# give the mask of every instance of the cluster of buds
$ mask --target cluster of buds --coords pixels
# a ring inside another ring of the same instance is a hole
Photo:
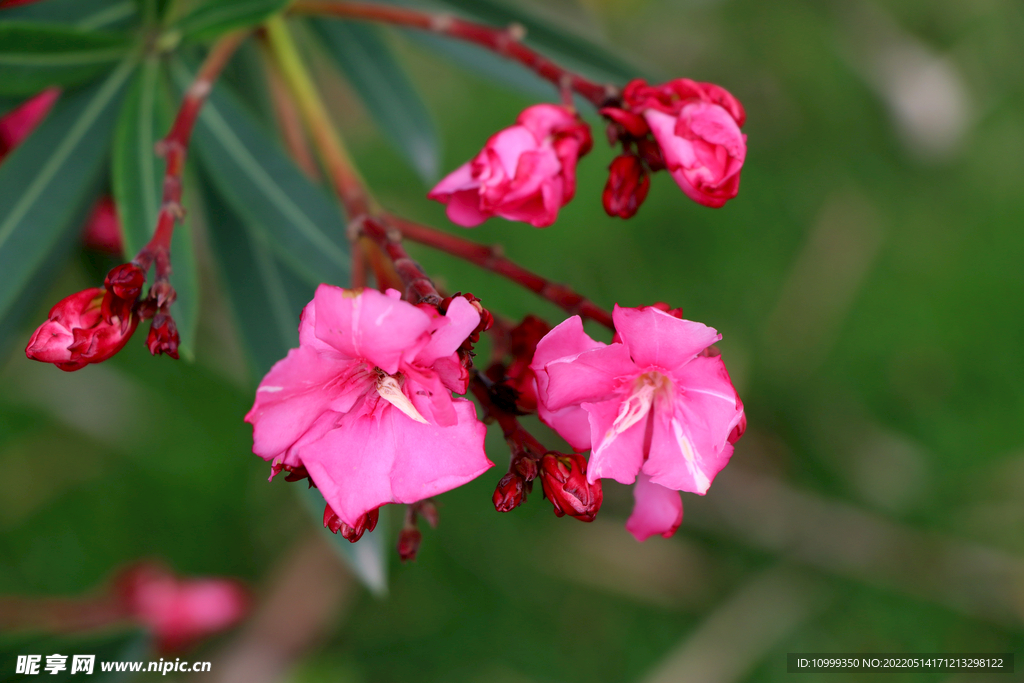
[[[47,320],[33,334],[26,348],[27,358],[53,364],[65,371],[79,370],[89,364],[103,362],[119,352],[133,335],[141,320],[154,318],[146,343],[152,355],[165,354],[178,359],[179,336],[174,322],[168,312],[176,294],[167,281],[159,281],[151,287],[147,297],[139,299],[146,280],[144,269],[132,262],[116,266],[107,273],[103,288],[90,288],[71,295],[57,303],[50,311]]]
[[[623,152],[611,163],[609,179],[603,194],[604,208],[609,215],[628,218],[634,215],[647,196],[649,185],[649,173],[667,169],[680,187],[691,199],[705,206],[721,207],[738,193],[740,171],[746,156],[746,137],[739,131],[745,120],[745,113],[738,100],[720,86],[683,79],[677,79],[658,86],[650,86],[642,80],[634,80],[624,88],[620,102],[601,108],[601,113],[609,122],[607,131],[610,145],[621,144]]]
[[[323,526],[335,534],[339,533],[351,543],[357,542],[367,531],[372,532],[376,527],[379,517],[379,508],[375,508],[360,516],[356,521],[355,526],[350,526],[334,513],[329,504],[326,504],[323,519]],[[286,478],[289,482],[295,480]]]
[[[584,522],[590,522],[594,520],[600,508],[603,498],[602,488],[600,480],[590,483],[587,478],[587,460],[579,453],[566,454],[550,452],[540,460],[540,476],[545,496],[553,503],[555,515],[559,517],[567,515]]]

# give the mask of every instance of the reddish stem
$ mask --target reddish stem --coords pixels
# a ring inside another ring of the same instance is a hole
[[[405,238],[439,250],[470,262],[486,270],[493,272],[526,288],[558,306],[571,315],[578,314],[582,317],[590,319],[614,331],[614,326],[611,314],[566,286],[554,283],[525,269],[503,256],[499,247],[479,244],[393,215],[390,219]]]
[[[406,289],[405,298],[414,303],[426,303],[436,306],[443,300],[432,282],[418,263],[409,257],[403,246],[401,232],[392,226],[387,226],[375,217],[365,216],[355,221],[351,229],[357,234],[368,238],[391,259],[392,264]]]
[[[132,262],[146,271],[155,260],[157,282],[166,281],[170,275],[170,243],[176,223],[184,214],[181,204],[182,178],[190,137],[201,108],[220,73],[250,31],[238,31],[222,37],[212,48],[187,91],[168,135],[157,144],[157,153],[166,159],[166,168],[163,185],[163,196],[156,229],[151,239]]]
[[[349,19],[374,21],[420,29],[459,39],[479,45],[498,54],[518,62],[553,84],[561,91],[570,89],[600,108],[619,94],[616,86],[600,84],[561,67],[523,44],[525,30],[520,24],[513,24],[506,29],[499,29],[457,18],[447,14],[433,14],[400,7],[367,3],[327,0],[298,0],[291,5],[291,10],[296,13],[327,15]]]

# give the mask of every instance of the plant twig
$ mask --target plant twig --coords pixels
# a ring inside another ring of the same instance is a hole
[[[560,66],[523,44],[525,29],[519,23],[500,29],[464,20],[447,14],[422,12],[403,7],[357,2],[326,0],[298,0],[291,5],[291,11],[295,13],[325,15],[348,19],[372,21],[415,28],[471,42],[521,64],[551,83],[562,92],[569,90],[574,91],[598,107],[604,106],[620,94],[615,86],[597,83]]]
[[[145,272],[155,260],[156,282],[166,282],[170,275],[170,244],[175,225],[185,215],[181,205],[182,178],[191,134],[200,111],[221,71],[250,32],[243,30],[225,35],[214,44],[191,85],[186,92],[170,131],[166,137],[158,143],[156,151],[166,159],[166,169],[164,178],[162,203],[157,220],[157,226],[151,239],[132,261]]]
[[[571,315],[578,314],[582,317],[590,319],[614,331],[614,326],[611,314],[566,286],[552,282],[520,266],[503,256],[499,247],[483,245],[400,217],[390,216],[390,221],[406,239],[428,246],[470,262],[485,270],[495,273],[533,292],[558,306]]]

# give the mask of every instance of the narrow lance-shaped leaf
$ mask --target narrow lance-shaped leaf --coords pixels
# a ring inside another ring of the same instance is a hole
[[[53,22],[73,26],[85,30],[122,28],[135,18],[137,13],[136,0],[43,0],[0,10],[0,21],[30,21]]]
[[[134,65],[132,61],[125,61],[102,82],[83,90],[64,94],[47,118],[0,166],[0,320],[4,320],[17,298],[36,294],[23,290],[51,252],[77,237],[85,211],[100,178],[103,163],[117,116],[118,107]]]
[[[225,283],[239,331],[252,362],[255,382],[261,379],[274,363],[285,357],[289,349],[298,346],[297,328],[301,309],[313,298],[314,289],[274,256],[261,231],[245,224],[209,182],[205,180],[204,204],[216,260]],[[387,508],[383,508],[376,532],[365,534],[357,544],[351,544],[339,535],[332,537],[334,547],[365,584],[378,595],[387,591]],[[317,489],[309,489],[305,483],[290,484],[302,500],[316,526],[321,527],[325,502]],[[330,534],[321,528],[320,533]]]
[[[164,161],[155,154],[155,144],[169,130],[173,116],[167,85],[163,80],[158,58],[150,58],[143,63],[122,108],[115,135],[112,164],[112,185],[124,236],[125,260],[133,258],[152,236],[161,205]],[[191,223],[187,218],[176,227],[171,244],[172,275],[171,282],[177,293],[177,298],[171,309],[181,340],[179,351],[186,358],[192,358],[199,308],[198,274],[191,231]]]
[[[131,44],[128,36],[124,34],[90,31],[61,25],[32,22],[0,22],[0,95],[31,95],[51,86],[69,86],[84,83],[104,73],[125,56]]]
[[[419,175],[427,182],[436,179],[439,161],[439,145],[436,132],[428,110],[380,34],[374,27],[359,23],[318,18],[311,23],[349,81],[357,92],[385,136],[400,153],[406,156]]]
[[[257,25],[289,4],[290,0],[209,0],[173,24],[174,28],[181,32],[185,39],[194,40],[206,40],[213,39],[231,30]]]
[[[554,22],[548,21],[516,4],[499,0],[437,0],[442,4],[492,25],[501,26],[517,23],[526,28],[526,42],[541,49],[547,54],[593,78],[620,84],[641,75],[641,70],[616,55],[613,49],[566,30]]]
[[[323,282],[341,284],[349,280],[350,261],[343,216],[337,203],[328,198],[322,189],[311,182],[244,108],[225,83],[217,83],[197,120],[193,145],[203,167],[220,194],[245,223],[263,233],[275,254],[313,285]],[[177,88],[184,90],[191,81],[190,72],[178,62],[173,70]]]

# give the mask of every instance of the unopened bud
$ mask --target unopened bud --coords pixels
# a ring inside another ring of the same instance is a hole
[[[500,480],[492,497],[492,501],[497,512],[509,512],[522,504],[525,499],[525,479],[517,473],[513,472],[507,472]]]
[[[632,154],[624,154],[615,158],[609,167],[609,177],[602,196],[603,206],[608,215],[626,219],[632,217],[646,198],[649,189],[650,181],[647,173],[639,157]]]
[[[542,457],[540,468],[540,476],[545,496],[552,502],[556,516],[568,515],[585,522],[593,521],[600,508],[603,498],[600,479],[592,484],[587,481],[586,471],[587,461],[582,455],[551,452]]]
[[[107,322],[101,313],[105,296],[104,289],[92,288],[71,295],[57,303],[49,313],[48,320],[35,331],[26,349],[26,357],[43,362],[52,363],[62,370],[71,371],[78,370],[88,364],[102,362],[120,351],[134,332],[138,324],[138,317],[128,312],[128,317],[123,321]]]
[[[174,320],[169,314],[157,313],[152,322],[146,343],[151,355],[165,354],[175,359],[179,358],[178,348],[180,343],[179,335]]]
[[[340,532],[343,537],[351,543],[357,542],[365,532],[375,530],[379,517],[379,508],[375,508],[359,517],[355,527],[349,525],[336,515],[328,503],[324,510],[323,523],[324,527],[330,529],[332,533],[338,534]]]
[[[133,301],[138,297],[145,282],[145,274],[141,268],[131,262],[117,266],[110,270],[105,279],[104,286],[119,298],[129,301]]]
[[[400,532],[397,544],[397,550],[400,557],[403,562],[415,560],[422,540],[422,536],[419,530],[413,527],[406,527]]]
[[[655,140],[649,138],[643,138],[636,141],[638,153],[651,172],[656,172],[665,169],[665,164],[661,149]]]
[[[439,521],[439,516],[437,508],[433,501],[429,499],[426,499],[416,504],[416,512],[423,517],[432,529],[437,528]]]

